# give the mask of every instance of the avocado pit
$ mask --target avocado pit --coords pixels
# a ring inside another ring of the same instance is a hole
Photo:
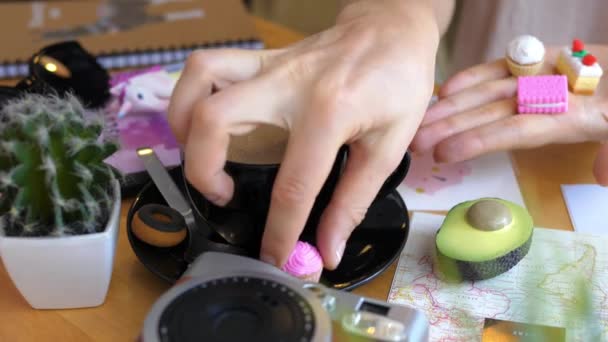
[[[468,210],[466,216],[469,224],[474,228],[485,231],[495,231],[503,228],[511,223],[513,219],[510,209],[504,204],[498,201],[491,199],[486,199],[475,202]]]

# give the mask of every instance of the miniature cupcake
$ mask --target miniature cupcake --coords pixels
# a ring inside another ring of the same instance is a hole
[[[545,55],[545,49],[543,43],[534,36],[527,35],[523,35],[514,39],[509,43],[506,60],[510,71],[513,76],[530,76],[538,74],[543,64]]]
[[[603,74],[603,70],[597,61],[596,57],[587,51],[583,42],[577,39],[574,39],[571,47],[563,47],[560,51],[556,66],[558,72],[563,75],[567,76],[569,86],[573,93],[580,95],[593,95]]]
[[[323,261],[321,255],[315,247],[305,242],[298,241],[294,250],[290,256],[287,262],[282,269],[286,272],[304,281],[317,282],[319,281],[323,268]]]

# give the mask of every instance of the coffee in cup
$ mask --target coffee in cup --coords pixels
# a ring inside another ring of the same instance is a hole
[[[289,136],[288,132],[280,127],[269,125],[260,125],[253,131],[245,135],[233,136],[231,138],[227,154],[227,160],[231,162],[242,164],[252,164],[256,165],[269,164],[280,164],[283,158]]]

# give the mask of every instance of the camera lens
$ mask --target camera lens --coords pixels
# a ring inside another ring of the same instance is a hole
[[[230,277],[203,283],[181,294],[170,303],[161,316],[158,329],[161,340],[166,342],[175,341],[185,342],[194,341],[311,341],[315,330],[313,311],[306,299],[282,284],[270,280],[248,277]]]

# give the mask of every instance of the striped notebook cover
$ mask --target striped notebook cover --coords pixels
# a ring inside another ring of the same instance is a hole
[[[50,44],[66,40],[78,40],[83,47],[95,55],[102,66],[108,69],[128,68],[182,62],[191,51],[197,49],[225,47],[260,49],[263,45],[241,0],[94,0],[90,1],[36,1],[0,2],[0,22],[13,30],[0,30],[0,78],[16,78],[28,75],[28,60],[33,53]]]

